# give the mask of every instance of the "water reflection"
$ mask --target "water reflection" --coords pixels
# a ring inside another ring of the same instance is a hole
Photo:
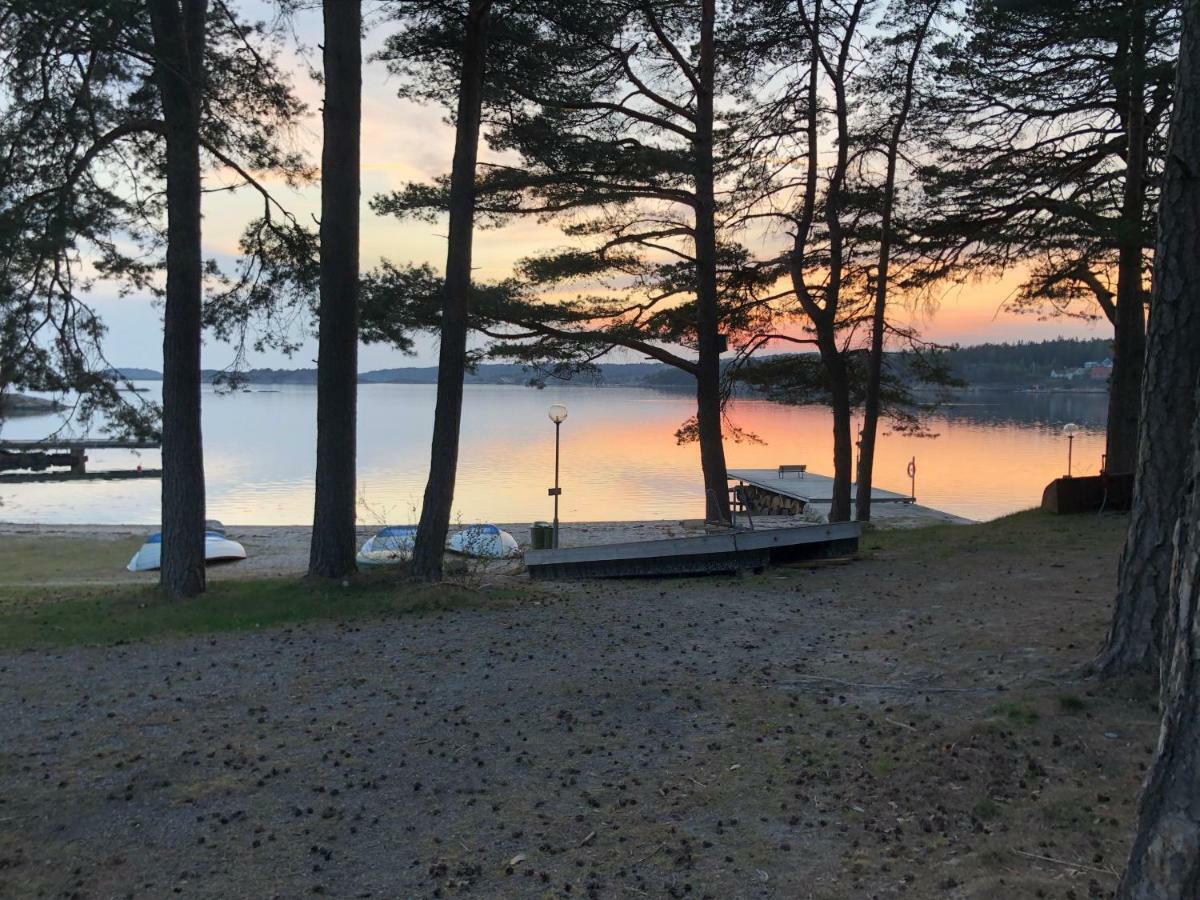
[[[521,522],[550,517],[551,503],[546,491],[553,479],[553,425],[545,416],[549,403],[564,402],[571,412],[563,427],[562,518],[574,521],[700,517],[704,507],[696,446],[677,446],[673,432],[694,410],[689,394],[628,388],[603,389],[555,387],[540,391],[517,386],[467,386],[455,512],[457,520]],[[876,470],[879,487],[906,491],[908,459],[917,457],[917,496],[924,504],[983,520],[1037,504],[1044,484],[1065,471],[1067,447],[1060,424],[1075,420],[1083,429],[1075,441],[1075,474],[1097,473],[1103,451],[1104,395],[1000,394],[969,394],[942,408],[927,422],[934,439],[882,431]],[[311,521],[316,391],[308,386],[282,386],[270,391],[205,396],[204,425],[209,515],[231,524],[297,524]],[[358,437],[361,516],[367,522],[411,522],[419,505],[427,469],[435,389],[432,385],[362,385]],[[0,485],[0,519],[22,522],[156,523],[160,514],[158,481]],[[812,471],[829,472],[832,447],[830,416],[825,409],[785,407],[757,400],[738,400],[730,412],[734,422],[766,442],[727,445],[730,467],[773,467],[782,463],[807,463]],[[93,469],[159,465],[158,454],[94,451],[89,466]],[[11,438],[42,436],[55,426],[51,417],[9,419],[2,433]],[[156,398],[161,385],[147,382],[150,398]]]

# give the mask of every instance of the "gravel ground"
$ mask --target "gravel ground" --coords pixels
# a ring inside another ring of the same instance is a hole
[[[885,550],[853,565],[778,569],[738,579],[558,584],[517,603],[488,601],[491,583],[480,583],[480,609],[122,646],[0,655],[0,897],[563,897],[854,898],[867,897],[1104,897],[1128,845],[1138,780],[1156,729],[1147,699],[1097,692],[1055,674],[1086,659],[1103,629],[1120,525],[1079,523],[1086,531],[1069,548],[985,540],[943,562],[937,550]]]

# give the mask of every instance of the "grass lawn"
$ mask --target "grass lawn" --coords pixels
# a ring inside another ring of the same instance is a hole
[[[123,540],[62,538],[0,539],[0,650],[80,644],[108,644],[160,637],[249,630],[315,619],[351,619],[459,608],[504,606],[531,592],[514,589],[483,589],[451,582],[435,585],[400,578],[393,572],[368,572],[342,583],[283,577],[211,579],[206,594],[192,601],[168,601],[147,578],[114,570],[113,559],[128,559],[140,544],[140,539]]]
[[[1128,516],[1122,513],[1084,514],[1077,516],[1059,516],[1031,508],[987,522],[970,525],[942,524],[919,528],[895,530],[869,530],[862,538],[861,551],[868,556],[879,550],[888,555],[900,554],[917,561],[937,560],[952,554],[988,551],[1018,551],[1035,548],[1039,553],[1060,553],[1066,556],[1099,545],[1106,545],[1123,534],[1128,524]]]
[[[459,608],[507,606],[539,593],[526,585],[476,587],[452,582],[436,585],[404,579],[393,572],[370,571],[343,583],[281,577],[221,579],[221,567],[212,568],[208,592],[202,598],[181,602],[165,600],[144,574],[131,575],[113,564],[132,555],[141,539],[41,537],[0,539],[0,650],[93,643],[106,644],[165,636],[240,631],[317,619],[346,619]],[[1102,516],[1081,529],[1079,522],[1031,510],[979,525],[940,525],[910,530],[869,530],[863,537],[860,554],[866,558],[901,558],[909,562],[936,562],[948,556],[1037,548],[1039,554],[1078,554],[1100,536],[1110,542],[1126,526],[1123,516]]]

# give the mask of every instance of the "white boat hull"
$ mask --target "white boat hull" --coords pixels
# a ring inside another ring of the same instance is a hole
[[[208,563],[240,560],[245,559],[247,555],[243,545],[215,532],[205,532],[205,558]],[[128,570],[133,572],[152,571],[161,567],[161,534],[153,534],[134,555],[127,566]]]
[[[447,545],[451,551],[468,556],[495,559],[510,558],[520,555],[519,545],[511,534],[493,525],[472,525],[464,528],[449,538]]]
[[[366,567],[400,564],[411,559],[416,536],[416,526],[388,526],[367,540],[363,545],[356,558],[358,565]]]

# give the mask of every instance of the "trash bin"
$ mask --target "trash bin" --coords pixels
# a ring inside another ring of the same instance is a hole
[[[553,527],[550,523],[542,522],[535,522],[531,528],[531,550],[553,549]]]

